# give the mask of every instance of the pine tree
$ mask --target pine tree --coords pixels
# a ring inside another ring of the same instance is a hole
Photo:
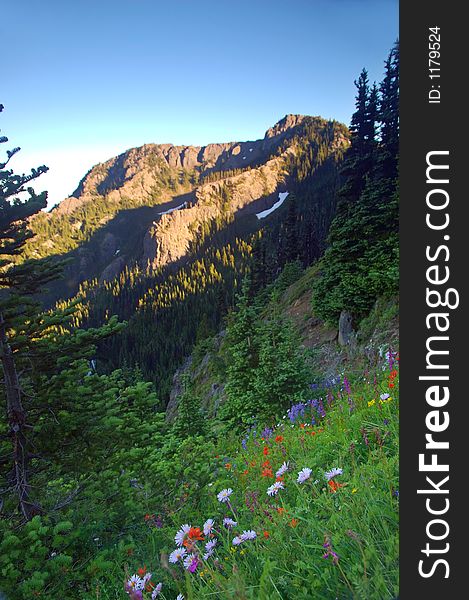
[[[29,175],[17,175],[7,168],[10,161],[21,148],[16,148],[7,151],[7,161],[0,163],[0,354],[3,371],[3,381],[6,403],[7,426],[12,448],[12,468],[9,479],[10,486],[17,496],[20,509],[25,519],[29,519],[40,510],[39,505],[32,500],[29,479],[30,452],[27,434],[28,430],[27,415],[24,405],[24,392],[20,380],[10,332],[21,327],[21,323],[34,318],[38,306],[31,298],[43,285],[57,276],[60,266],[54,265],[47,261],[39,266],[31,261],[20,264],[14,262],[32,235],[27,226],[28,220],[47,205],[47,192],[37,195],[31,187],[26,188],[27,184],[47,171],[45,165],[33,170]],[[3,136],[0,143],[8,143],[8,138]],[[24,200],[20,198],[25,192],[30,196]],[[0,104],[0,113],[5,108]]]
[[[70,332],[70,322],[74,317],[77,302],[71,304],[62,310],[43,312],[37,298],[44,285],[58,277],[62,271],[63,263],[46,260],[40,261],[24,260],[23,251],[26,243],[33,235],[28,227],[30,219],[47,205],[47,192],[36,195],[33,189],[24,187],[47,170],[46,166],[33,169],[30,175],[16,175],[6,167],[19,148],[7,152],[7,161],[0,165],[0,356],[3,374],[3,387],[5,399],[5,419],[0,418],[0,425],[5,428],[10,440],[10,451],[2,444],[2,466],[6,466],[7,492],[8,497],[16,496],[19,509],[24,518],[28,520],[41,511],[40,503],[33,496],[30,482],[31,470],[31,460],[38,457],[38,448],[32,441],[36,434],[35,427],[51,407],[45,408],[39,399],[39,389],[48,379],[79,359],[91,359],[95,351],[96,342],[114,333],[122,327],[112,318],[101,328]],[[20,197],[26,193],[30,196],[24,200]],[[3,137],[0,142],[8,142],[7,138]]]
[[[320,280],[316,281],[313,305],[317,314],[330,321],[335,321],[343,310],[349,311],[356,319],[365,316],[378,296],[397,293],[398,219],[396,180],[397,169],[398,121],[397,111],[398,103],[398,53],[394,48],[386,63],[385,77],[379,88],[375,85],[369,88],[367,75],[364,69],[357,82],[357,92],[356,111],[352,118],[352,143],[345,156],[343,174],[345,182],[340,192],[337,213],[332,223],[328,239],[329,245],[324,256]]]
[[[284,261],[282,265],[297,260],[299,253],[298,219],[297,206],[297,201],[295,195],[290,194],[288,200],[288,210],[285,222],[283,237],[284,237],[284,248],[283,255]]]
[[[385,76],[380,86],[381,98],[379,106],[379,119],[381,123],[381,147],[380,158],[383,176],[396,181],[398,174],[399,128],[399,45],[397,41],[391,50],[385,64]]]

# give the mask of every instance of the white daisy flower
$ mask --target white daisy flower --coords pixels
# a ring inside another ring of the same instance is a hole
[[[158,583],[155,587],[153,591],[151,596],[151,600],[155,600],[160,593],[162,589],[163,584],[162,583]]]
[[[173,563],[177,563],[179,560],[183,559],[187,552],[185,548],[180,547],[175,550],[169,555],[169,562]]]
[[[217,543],[217,538],[214,538],[214,539],[208,542],[205,547],[206,548],[206,552],[203,557],[205,561],[209,559],[214,553],[214,549]]]
[[[269,496],[273,496],[277,495],[280,489],[284,489],[284,485],[282,481],[277,481],[267,489],[267,493]]]
[[[298,474],[297,482],[301,484],[305,482],[306,480],[310,478],[312,471],[312,469],[306,467],[301,470]]]
[[[284,475],[288,470],[289,466],[289,462],[284,462],[281,467],[280,467],[276,473],[276,477],[280,477]]]
[[[230,518],[227,517],[223,519],[223,524],[227,529],[231,529],[236,526],[237,526],[237,522]]]
[[[127,582],[127,587],[133,591],[140,591],[144,589],[144,585],[143,581],[138,575],[134,574]]]
[[[145,586],[151,579],[152,575],[153,574],[149,572],[145,574],[142,580],[144,585]]]
[[[191,526],[187,524],[184,524],[176,534],[174,538],[177,546],[182,546],[186,535],[187,535],[191,528]]]
[[[240,538],[242,537],[237,536],[233,538],[232,543],[233,545],[237,546],[241,544],[244,540]]]
[[[210,518],[206,520],[203,526],[203,532],[205,536],[208,536],[211,532],[214,526],[214,520]]]
[[[325,472],[325,477],[327,481],[343,473],[343,470],[340,468],[334,468],[329,471]]]
[[[243,541],[255,539],[257,536],[256,532],[252,530],[244,530],[241,536],[240,536]]]
[[[232,488],[227,488],[218,493],[217,496],[218,501],[224,503],[228,502],[230,496],[233,492]]]

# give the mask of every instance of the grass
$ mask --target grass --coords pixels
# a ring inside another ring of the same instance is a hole
[[[306,403],[303,413],[291,422],[289,415],[270,425],[270,431],[260,426],[243,435],[228,431],[218,439],[210,483],[201,488],[194,484],[186,489],[186,495],[168,507],[162,527],[150,526],[142,520],[141,531],[136,532],[135,550],[124,566],[120,563],[97,581],[99,592],[86,598],[127,598],[122,581],[144,565],[153,574],[152,583],[163,582],[163,588],[159,597],[168,600],[180,593],[187,599],[264,599],[351,599],[384,600],[398,597],[398,376],[396,368],[384,365],[377,373],[366,373],[349,383],[343,380],[336,388],[316,388],[310,397],[321,402]],[[185,569],[181,562],[169,563],[167,558],[175,548],[174,536],[183,523],[202,529],[208,518],[215,521],[214,529],[200,541],[185,536],[186,555],[194,552],[193,573]],[[276,480],[275,473],[285,461],[289,467],[280,480],[284,487],[270,497],[266,491]],[[233,539],[244,531],[256,531],[256,538],[234,546]],[[205,544],[215,538],[217,542],[212,556],[204,560]],[[228,502],[219,502],[216,495],[223,489],[233,489]],[[298,483],[298,473],[307,466],[312,474],[304,483]],[[328,480],[324,473],[334,468],[341,468],[343,473]],[[226,529],[222,523],[226,516],[237,522],[233,530]],[[152,597],[149,591],[143,593],[143,599]]]

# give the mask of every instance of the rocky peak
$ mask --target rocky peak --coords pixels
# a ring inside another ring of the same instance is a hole
[[[265,135],[266,139],[278,136],[284,134],[297,127],[303,123],[307,117],[303,115],[288,114],[279,121],[272,127],[268,129]]]

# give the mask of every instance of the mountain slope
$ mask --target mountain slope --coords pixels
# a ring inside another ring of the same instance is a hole
[[[296,183],[298,177],[292,172],[305,155],[304,141],[312,136],[317,146],[315,160],[318,166],[331,156],[338,156],[348,144],[346,127],[317,117],[288,115],[266,133],[264,139],[252,142],[216,144],[200,147],[149,144],[128,151],[94,168],[85,176],[72,196],[62,202],[50,212],[39,215],[31,225],[37,236],[27,249],[26,256],[36,259],[52,255],[71,256],[73,262],[67,273],[68,284],[53,295],[57,298],[69,296],[77,291],[79,282],[95,278],[110,280],[128,265],[138,261],[142,267],[149,263],[154,268],[182,258],[205,223],[211,220],[256,213],[268,208],[277,200],[276,191],[286,191],[285,185]]]
[[[150,145],[131,150],[91,170],[80,183],[74,195],[48,214],[39,215],[31,225],[37,235],[28,248],[28,256],[38,258],[49,255],[70,259],[63,280],[52,284],[44,301],[46,305],[80,296],[81,301],[74,325],[99,326],[114,314],[129,323],[124,332],[99,349],[98,356],[100,367],[115,368],[123,364],[140,367],[145,375],[156,383],[163,401],[167,396],[173,372],[192,348],[194,341],[217,331],[222,318],[233,304],[240,281],[251,268],[255,268],[255,279],[267,283],[286,262],[299,258],[306,266],[320,255],[330,222],[334,215],[341,157],[348,144],[348,131],[344,125],[317,117],[288,115],[267,131],[263,140],[241,143],[215,144],[202,148]]]

